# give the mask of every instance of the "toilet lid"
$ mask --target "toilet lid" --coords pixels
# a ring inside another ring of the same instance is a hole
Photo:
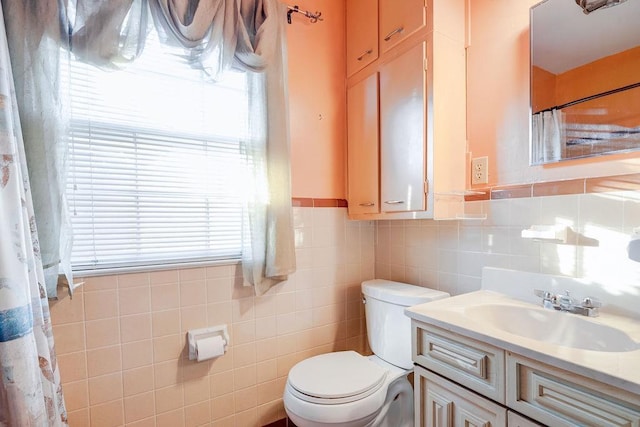
[[[387,371],[367,358],[353,351],[345,351],[324,354],[304,360],[295,365],[289,372],[288,382],[297,391],[311,398],[330,399],[335,399],[341,403],[358,399],[375,391],[381,386],[385,379]]]

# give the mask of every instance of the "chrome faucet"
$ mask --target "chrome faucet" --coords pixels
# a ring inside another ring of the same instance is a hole
[[[544,308],[552,309],[581,315],[591,317],[596,317],[599,313],[599,308],[603,305],[599,302],[591,297],[586,297],[580,301],[572,298],[569,291],[565,291],[565,293],[556,295],[548,291],[534,290],[534,294],[542,299],[542,304]]]

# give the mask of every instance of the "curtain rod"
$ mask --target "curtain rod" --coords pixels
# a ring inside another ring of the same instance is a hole
[[[292,22],[291,14],[295,13],[299,13],[303,15],[309,19],[311,23],[315,23],[319,21],[323,21],[323,18],[321,18],[322,13],[317,11],[314,13],[304,10],[299,9],[298,5],[292,6],[288,5],[287,21],[290,25]]]
[[[538,111],[535,114],[542,112],[552,111],[552,110],[565,108],[595,99],[610,95],[635,88],[640,87],[640,82],[639,82],[621,87],[600,93],[589,96],[573,101],[557,106]]]

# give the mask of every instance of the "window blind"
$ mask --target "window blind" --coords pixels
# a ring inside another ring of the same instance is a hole
[[[248,97],[245,74],[228,72],[223,81],[214,83],[180,56],[182,52],[162,46],[155,36],[149,36],[143,56],[124,71],[103,71],[75,60],[63,61],[63,84],[70,122],[68,133],[69,149],[69,172],[66,191],[74,236],[72,264],[75,271],[240,258],[241,236],[243,159],[240,152],[240,141],[247,135]]]

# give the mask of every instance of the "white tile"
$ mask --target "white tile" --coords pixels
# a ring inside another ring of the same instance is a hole
[[[454,225],[443,225],[438,227],[438,247],[441,249],[448,249],[453,250],[458,249],[458,227]]]
[[[623,198],[613,193],[596,193],[581,195],[579,201],[580,210],[579,225],[580,230],[584,230],[588,227],[622,228],[624,223],[624,207]]]
[[[464,251],[482,251],[482,237],[483,231],[482,227],[478,226],[461,226],[459,229],[459,250]]]
[[[640,192],[627,192],[624,194],[623,217],[623,228],[624,232],[630,235],[634,229],[640,227]]]
[[[448,273],[440,272],[438,275],[438,284],[437,289],[442,291],[447,292],[451,295],[457,295],[457,275]]]
[[[509,254],[516,256],[526,256],[539,258],[540,252],[540,242],[536,240],[526,238],[522,238],[521,234],[523,229],[522,227],[511,227],[508,229],[509,249]]]
[[[573,227],[577,226],[580,209],[579,203],[581,195],[567,195],[563,196],[559,196],[539,197],[540,201],[540,211],[538,219],[529,225],[537,224],[542,225],[547,225],[562,224]]]
[[[458,294],[462,294],[480,290],[481,286],[481,279],[477,277],[466,276],[462,275],[458,275],[457,279],[456,292]]]
[[[486,225],[505,226],[509,225],[509,198],[504,200],[494,200],[486,202],[485,209],[486,209],[487,217],[484,222]]]
[[[439,272],[456,274],[458,266],[458,252],[450,250],[438,250],[438,268]]]
[[[509,223],[507,224],[512,226],[517,225],[529,226],[536,223],[540,215],[540,197],[527,197],[525,198],[518,198],[509,200],[508,204],[509,206]],[[554,196],[557,198],[561,198],[561,196]]]
[[[311,248],[313,245],[313,227],[299,227],[294,229],[294,242],[296,248]]]
[[[508,254],[510,253],[510,230],[508,227],[496,226],[489,226],[483,228],[482,245],[482,250],[487,253]]]

